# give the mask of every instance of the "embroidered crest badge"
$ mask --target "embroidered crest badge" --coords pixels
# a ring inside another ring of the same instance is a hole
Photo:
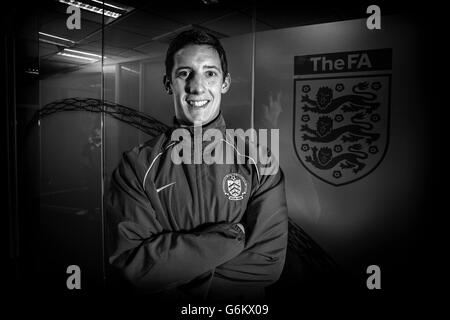
[[[237,173],[231,173],[226,175],[223,179],[223,183],[222,184],[224,193],[228,198],[230,200],[242,200],[244,196],[247,192],[247,183],[243,176]]]

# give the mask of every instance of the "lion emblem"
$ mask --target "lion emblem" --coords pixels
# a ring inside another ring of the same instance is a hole
[[[317,92],[315,100],[310,99],[308,94],[302,96],[301,102],[305,102],[307,104],[302,108],[305,112],[309,111],[323,114],[332,112],[341,107],[344,112],[352,112],[360,110],[364,110],[365,112],[370,113],[379,107],[379,102],[374,102],[378,99],[376,94],[366,91],[370,85],[366,82],[361,82],[353,86],[352,90],[353,94],[344,95],[333,99],[333,89],[326,87],[320,87]]]
[[[355,142],[365,138],[365,141],[369,144],[371,144],[379,139],[380,134],[372,132],[374,128],[373,123],[362,121],[367,116],[363,113],[359,113],[352,116],[351,121],[352,124],[344,125],[333,130],[333,119],[327,116],[323,116],[319,117],[316,123],[316,129],[311,129],[307,124],[301,126],[301,131],[306,132],[302,135],[303,141],[322,142],[332,142],[342,136],[341,140],[344,142]]]
[[[341,169],[348,169],[352,168],[354,173],[356,173],[363,169],[365,165],[361,160],[367,159],[368,156],[366,152],[360,151],[363,147],[359,144],[356,144],[349,147],[348,148],[349,153],[340,154],[337,156],[333,157],[333,151],[328,147],[322,147],[319,149],[315,146],[311,148],[312,152],[312,155],[306,156],[305,160],[310,163],[315,167],[322,170],[329,169],[333,168],[339,164]]]

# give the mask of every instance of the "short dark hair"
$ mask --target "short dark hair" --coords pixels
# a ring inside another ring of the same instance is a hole
[[[175,53],[184,47],[192,44],[197,45],[207,45],[213,47],[217,52],[220,58],[223,75],[224,80],[228,73],[228,67],[227,62],[226,55],[225,51],[220,42],[215,36],[203,30],[199,29],[190,29],[179,34],[172,40],[167,51],[165,60],[166,76],[170,81],[171,77],[171,73],[174,65],[174,57]]]

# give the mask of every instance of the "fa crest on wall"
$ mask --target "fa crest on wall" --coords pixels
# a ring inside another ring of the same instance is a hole
[[[312,174],[323,181],[335,186],[344,185],[359,180],[375,170],[382,160],[387,150],[389,139],[390,98],[392,58],[392,49],[359,51],[301,56],[296,56],[294,62],[294,145],[298,158],[304,167]]]

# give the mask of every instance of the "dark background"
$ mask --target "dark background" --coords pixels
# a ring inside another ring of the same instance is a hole
[[[81,66],[59,63],[45,59],[35,33],[50,14],[58,14],[53,1],[10,4],[2,13],[2,88],[4,127],[2,158],[4,162],[5,207],[2,231],[6,259],[5,289],[14,300],[22,296],[38,302],[46,297],[63,298],[108,296],[112,295],[105,277],[108,273],[102,267],[101,220],[95,210],[101,208],[101,192],[83,189],[87,185],[102,185],[102,176],[94,174],[81,177],[74,170],[71,175],[64,166],[58,170],[58,163],[44,157],[54,157],[55,148],[62,148],[75,135],[85,137],[73,140],[73,145],[82,150],[91,132],[101,121],[100,115],[71,115],[69,126],[65,118],[49,118],[47,128],[29,127],[30,119],[38,108],[51,101],[43,101],[43,90],[52,90],[52,85],[45,89],[42,82],[58,73],[66,74],[78,70]],[[446,171],[443,156],[444,145],[442,141],[446,106],[444,71],[446,49],[443,43],[445,38],[440,14],[441,8],[430,3],[419,5],[408,3],[376,3],[382,8],[382,15],[392,15],[399,20],[406,19],[414,26],[416,47],[414,64],[410,67],[416,69],[424,103],[412,110],[410,114],[420,114],[422,126],[417,128],[426,142],[426,147],[418,157],[423,159],[418,185],[420,197],[411,197],[406,221],[397,221],[402,234],[392,230],[374,239],[367,236],[368,244],[354,243],[352,248],[360,247],[361,255],[342,258],[339,264],[358,266],[342,270],[337,279],[327,274],[323,280],[320,274],[306,280],[298,276],[302,261],[291,255],[282,277],[273,292],[291,308],[306,302],[322,304],[338,302],[342,308],[352,308],[356,305],[379,309],[389,305],[411,311],[423,305],[433,294],[435,287],[443,286],[440,279],[445,276],[444,261],[445,251],[439,251],[441,230],[447,211],[438,205],[445,196]],[[298,4],[277,1],[277,5],[257,1],[257,32],[365,18],[365,10],[370,3],[350,4],[330,3]],[[185,2],[179,6],[155,3],[148,10],[148,4],[137,1],[120,1],[132,7],[157,12],[162,19],[179,22],[186,12],[199,10],[207,13],[228,9],[238,10],[247,20],[242,23],[248,30],[233,30],[233,19],[229,20],[230,37],[251,32],[252,2],[221,2],[213,9],[199,1]],[[68,291],[65,286],[65,268],[72,263],[86,266],[87,271],[81,292]],[[365,288],[366,270],[359,267],[374,263],[380,266],[382,271],[382,290],[378,292],[369,291]],[[58,171],[65,181],[72,179],[74,190],[67,199],[54,192],[62,186],[46,177],[46,168]],[[144,138],[130,129],[121,129],[120,134],[128,137],[126,142],[109,148],[117,154]],[[81,154],[77,161],[82,164],[81,172],[88,170],[98,174],[100,168],[91,166],[101,162],[101,154],[93,152],[90,159]],[[105,44],[123,40],[112,25],[105,32]],[[114,55],[125,57],[131,46],[121,48],[105,48],[105,56]],[[329,240],[321,240],[319,231],[306,227],[302,226],[321,246]],[[92,51],[101,52],[101,42],[89,42],[84,45]],[[120,103],[133,107],[133,99],[122,95]],[[102,25],[96,16],[91,23],[93,33]],[[34,68],[39,69],[39,76],[24,72]],[[239,87],[243,92],[249,92],[244,81]],[[105,169],[111,171],[115,164],[109,161]],[[237,118],[233,124],[237,127],[244,127]],[[105,75],[105,88],[112,87]],[[88,214],[78,214],[84,208],[88,208]],[[92,98],[101,92],[94,88]],[[227,101],[233,107],[233,97]],[[327,252],[339,260],[339,255]],[[90,39],[101,36],[97,32]],[[61,215],[63,206],[67,212]],[[191,20],[196,16],[186,15]],[[394,204],[392,214],[396,214]]]

